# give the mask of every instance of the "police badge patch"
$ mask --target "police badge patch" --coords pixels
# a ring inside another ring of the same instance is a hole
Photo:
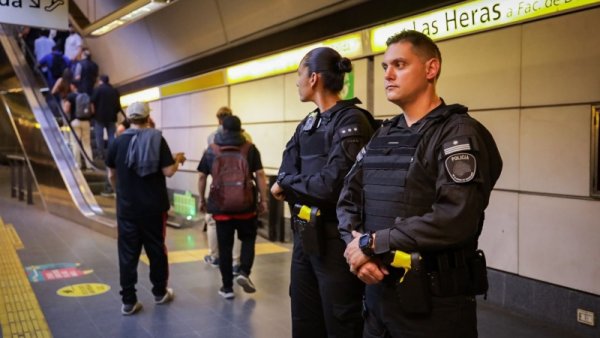
[[[465,183],[470,182],[474,178],[476,171],[476,157],[469,153],[457,153],[447,157],[445,161],[445,165],[447,172],[455,183]]]

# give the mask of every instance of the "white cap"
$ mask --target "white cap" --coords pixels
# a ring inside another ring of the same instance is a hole
[[[127,108],[126,113],[128,118],[133,119],[145,118],[145,117],[149,116],[150,108],[148,103],[146,102],[132,102]]]

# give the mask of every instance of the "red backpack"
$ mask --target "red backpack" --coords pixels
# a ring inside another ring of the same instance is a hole
[[[247,142],[240,146],[219,146],[215,144],[211,144],[210,146],[215,156],[211,169],[212,182],[210,188],[207,206],[207,212],[214,214],[235,214],[251,212],[256,210],[255,187],[247,159],[251,143]]]

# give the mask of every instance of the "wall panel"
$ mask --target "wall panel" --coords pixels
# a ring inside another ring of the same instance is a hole
[[[439,47],[442,54],[442,70],[438,85],[438,93],[448,103],[459,103],[467,106],[471,109],[477,109],[519,106],[520,92],[521,26],[507,28],[440,42]]]
[[[230,86],[230,96],[231,107],[237,116],[239,116],[243,123],[269,122],[274,121],[282,121],[284,116],[284,80],[283,75],[244,83]]]
[[[151,118],[152,118],[155,123],[155,128],[160,129],[162,129],[163,125],[162,118],[162,106],[161,101],[153,101],[148,103],[151,110],[150,113]]]
[[[519,196],[517,193],[497,191],[493,191],[490,199],[490,203],[485,214],[485,220],[483,230],[479,240],[479,247],[484,250],[487,260],[488,266],[497,269],[513,273],[518,273],[518,231],[519,223],[518,214],[519,210],[518,206]]]
[[[590,182],[590,145],[591,111],[589,106],[566,106],[564,107],[551,107],[522,110],[520,136],[520,158],[519,162],[520,182],[520,189],[526,191],[583,196],[589,196]]]
[[[195,127],[189,129],[190,139],[190,144],[189,148],[191,153],[185,155],[190,159],[198,161],[200,160],[204,152],[208,146],[207,141],[208,136],[217,129],[214,125],[209,127]]]
[[[218,125],[218,120],[216,117],[216,112],[220,107],[229,105],[228,88],[225,87],[188,94],[190,97],[190,111],[191,115],[190,119],[190,125],[193,126]],[[235,110],[233,113],[238,114]]]
[[[519,110],[507,110],[470,112],[469,114],[483,124],[490,132],[493,136],[495,140],[503,160],[503,168],[502,173],[496,185],[496,188],[517,190],[519,187],[519,148],[520,141],[519,136]]]
[[[174,154],[178,152],[184,152],[186,155],[186,157],[193,153],[193,149],[190,142],[190,131],[187,129],[165,129],[162,133],[169,146],[170,150]]]
[[[292,135],[285,135],[286,129],[283,123],[272,123],[268,124],[253,124],[245,126],[244,127],[251,135],[255,144],[260,151],[262,163],[268,173],[276,173],[276,171],[280,165],[283,151],[288,138]]]
[[[600,266],[597,259],[600,255],[600,233],[599,229],[600,209],[597,201],[592,201],[529,195],[521,195],[519,202],[519,274],[528,277],[600,295]]]
[[[523,55],[522,102],[524,106],[598,101],[600,90],[600,35],[598,33],[598,22],[600,15],[600,8],[589,10],[531,23],[523,26]]]
[[[191,122],[190,95],[182,95],[168,98],[161,100],[162,119],[164,128],[175,127],[185,127],[190,126]]]

